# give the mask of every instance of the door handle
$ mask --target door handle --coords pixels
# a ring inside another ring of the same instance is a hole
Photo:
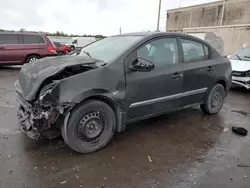
[[[183,75],[182,73],[177,73],[179,72],[175,73],[172,75],[172,79],[178,79],[184,76]]]
[[[213,72],[215,69],[215,67],[211,66],[210,66],[207,68],[208,72]]]

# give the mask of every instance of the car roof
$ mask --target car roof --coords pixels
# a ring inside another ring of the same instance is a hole
[[[0,34],[13,34],[24,35],[22,34],[31,35],[46,35],[44,33],[36,32],[17,32],[13,31],[15,32],[9,31],[1,31]]]
[[[126,33],[119,35],[114,35],[117,36],[142,36],[146,37],[151,36],[166,36],[170,35],[168,36],[174,36],[172,35],[177,36],[187,36],[187,35],[179,33],[167,32],[135,32],[131,33]]]

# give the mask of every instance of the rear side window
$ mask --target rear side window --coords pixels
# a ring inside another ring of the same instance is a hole
[[[61,47],[61,44],[58,42],[54,42],[54,45],[57,47]]]
[[[0,44],[18,44],[18,35],[12,34],[0,34]]]
[[[23,35],[23,43],[26,44],[41,44],[45,43],[44,39],[43,38],[41,35]]]
[[[209,50],[207,46],[202,44],[202,43],[197,42],[190,40],[185,39],[181,39],[182,47],[183,47],[184,57],[184,62],[191,62],[202,61],[208,59],[209,55]]]

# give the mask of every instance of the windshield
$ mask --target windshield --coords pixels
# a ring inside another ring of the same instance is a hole
[[[230,57],[230,59],[235,60],[237,60],[250,61],[250,48],[243,48],[241,49],[236,53]]]
[[[107,63],[116,58],[123,52],[128,48],[134,43],[139,40],[142,36],[116,36],[118,37],[113,37],[105,38],[96,42],[93,43],[83,48],[79,56],[85,56],[90,57],[103,61]]]
[[[69,40],[68,40],[67,44],[72,44],[73,41],[77,39],[71,39]]]

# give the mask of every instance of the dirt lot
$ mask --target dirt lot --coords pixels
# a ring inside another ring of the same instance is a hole
[[[231,91],[222,110],[218,115],[211,117],[203,115],[198,108],[188,109],[129,125],[128,131],[117,134],[110,144],[104,150],[88,155],[80,155],[74,152],[65,145],[61,139],[50,141],[42,141],[35,143],[21,134],[16,119],[16,106],[14,84],[20,68],[1,68],[0,73],[0,183],[0,188],[46,188],[50,187],[119,188],[145,187],[160,188],[187,188],[191,187],[204,188],[226,188],[250,188],[250,137],[241,137],[231,132],[231,126],[242,126],[250,130],[250,92],[243,90],[235,90]]]

